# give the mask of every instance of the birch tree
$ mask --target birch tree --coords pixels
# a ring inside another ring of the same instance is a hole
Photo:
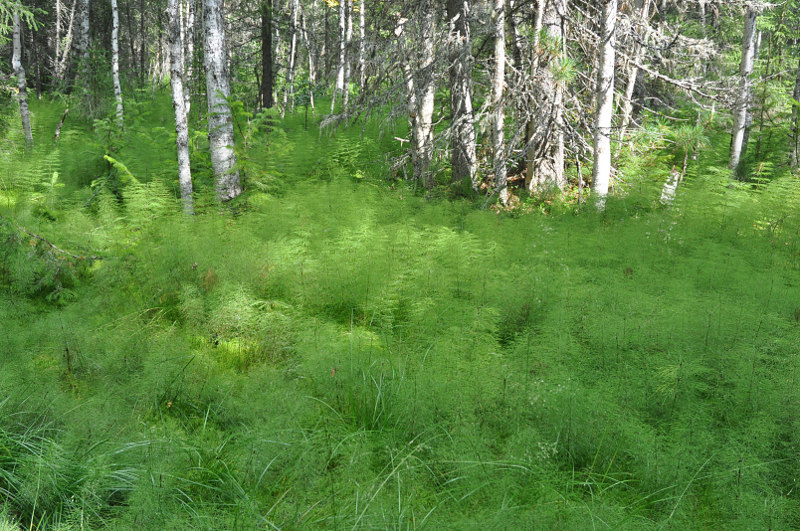
[[[297,52],[298,34],[298,24],[299,0],[291,0],[290,30],[289,45],[289,54],[287,66],[286,85],[284,92],[283,103],[284,109],[289,108],[292,112],[294,109],[294,93],[295,73]]]
[[[494,65],[492,79],[492,102],[493,115],[491,127],[491,135],[493,159],[494,187],[504,205],[508,202],[507,174],[504,147],[504,94],[505,70],[505,0],[495,0],[493,16],[494,28]]]
[[[359,81],[359,89],[360,93],[363,93],[365,89],[366,77],[366,4],[367,0],[359,0]]]
[[[226,47],[227,47],[222,9],[222,0],[204,0],[204,63],[206,74],[206,82],[208,109],[209,137],[211,160],[216,180],[216,188],[218,199],[223,202],[229,201],[241,194],[243,190],[236,164],[236,157],[234,151],[234,135],[231,110],[228,100],[230,96],[230,85]]]
[[[181,4],[182,0],[168,0],[168,18],[171,73],[170,80],[175,120],[178,173],[183,211],[188,214],[193,214],[193,189],[192,185],[188,139],[187,111],[185,105],[183,79],[184,65],[183,57],[184,49],[181,36],[182,30]]]
[[[476,142],[472,96],[472,49],[469,20],[470,8],[469,0],[447,0],[447,15],[449,27],[449,62],[450,98],[451,120],[450,124],[451,142],[451,166],[454,180],[467,180],[476,191],[478,189],[477,172]]]
[[[601,0],[601,34],[596,86],[596,118],[595,122],[593,175],[592,190],[596,197],[596,203],[599,209],[604,209],[610,183],[611,171],[611,156],[610,141],[612,125],[614,85],[615,49],[615,39],[617,8],[617,0]]]
[[[733,114],[734,118],[729,163],[729,168],[738,175],[742,169],[741,164],[745,132],[747,125],[751,95],[751,77],[754,63],[757,10],[753,7],[748,5],[744,19],[744,30],[742,42],[742,58],[740,64],[739,80],[736,103]]]
[[[339,0],[338,13],[339,41],[339,55],[335,85],[331,100],[331,113],[334,112],[337,92],[341,93],[344,98],[345,84],[346,38],[346,19],[347,15],[346,8],[346,0]]]
[[[123,105],[122,96],[119,73],[119,42],[118,38],[119,32],[119,16],[117,0],[111,0],[112,18],[112,31],[111,36],[112,58],[112,75],[114,88],[114,92],[116,104],[116,119],[117,125],[121,130],[123,127]]]
[[[25,73],[21,60],[22,51],[21,42],[21,28],[20,15],[15,8],[13,15],[13,42],[12,67],[17,78],[18,96],[19,106],[23,130],[27,144],[30,148],[33,144],[33,142],[27,98],[27,87]]]
[[[196,0],[187,0],[185,13],[183,13],[183,23],[181,27],[181,39],[183,43],[183,62],[185,75],[183,80],[185,108],[185,113],[187,117],[190,115],[193,78],[194,42]]]

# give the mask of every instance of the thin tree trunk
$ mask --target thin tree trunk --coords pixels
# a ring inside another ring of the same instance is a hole
[[[21,62],[22,49],[21,44],[21,26],[19,14],[15,11],[13,15],[13,44],[12,67],[17,78],[18,96],[20,112],[23,130],[28,147],[32,147],[33,143],[27,97],[27,88],[25,75],[25,71]]]
[[[274,80],[273,77],[273,54],[272,31],[272,0],[263,0],[261,8],[261,33],[262,63],[261,106],[266,109],[272,108],[274,104],[273,95]]]
[[[39,48],[38,43],[34,38],[33,31],[27,32],[28,44],[27,54],[28,54],[28,65],[34,65],[34,74],[37,99],[41,100],[42,96],[42,85],[41,66],[41,62],[39,59]]]
[[[69,21],[61,56],[58,56],[57,66],[54,72],[54,77],[61,82],[64,78],[64,74],[72,46],[74,22],[78,0],[73,0]]]
[[[140,43],[139,56],[140,54],[139,63],[139,71],[140,85],[144,85],[145,75],[146,45],[148,41],[145,25],[145,0],[140,0],[139,4],[140,14]]]
[[[517,24],[513,14],[515,10],[515,4],[514,0],[506,0],[507,23],[509,32],[511,48],[511,54],[514,64],[512,65],[516,68],[520,68],[522,64],[522,50],[521,50],[519,33]]]
[[[183,61],[185,76],[184,89],[185,111],[186,117],[190,116],[193,78],[194,44],[195,18],[195,13],[196,7],[195,0],[187,0],[185,17],[185,25],[183,26]]]
[[[491,135],[493,155],[494,187],[504,206],[508,203],[507,175],[504,148],[504,92],[505,70],[505,0],[495,0],[494,5],[494,66],[492,78],[492,104],[493,114]]]
[[[206,73],[206,82],[208,107],[209,138],[211,159],[216,181],[217,198],[223,202],[233,199],[243,192],[234,151],[234,135],[231,110],[228,101],[230,94],[230,85],[226,51],[227,45],[222,10],[222,0],[204,0],[205,13],[204,42],[204,62]]]
[[[135,73],[137,69],[136,62],[136,56],[134,42],[133,18],[131,12],[131,2],[125,2],[125,10],[128,35],[128,39],[131,69]]]
[[[352,70],[351,66],[350,49],[352,38],[353,27],[352,18],[353,0],[339,0],[345,2],[347,9],[346,34],[345,43],[345,63],[344,86],[343,104],[344,108],[347,108],[349,100],[349,88]]]
[[[451,133],[451,164],[454,181],[467,181],[476,192],[478,188],[476,150],[476,142],[472,96],[472,59],[470,27],[468,18],[470,10],[469,0],[447,0],[447,15],[449,26],[450,61],[449,74],[450,79]]]
[[[531,54],[530,69],[529,73],[531,78],[535,78],[538,74],[539,62],[541,51],[539,44],[543,25],[544,13],[544,9],[549,0],[535,0],[533,8],[533,34],[531,40]],[[526,147],[525,162],[526,184],[530,189],[534,185],[535,159],[535,150],[533,144],[534,138],[537,131],[538,121],[531,118],[529,118],[526,124]]]
[[[366,42],[365,38],[366,34],[366,4],[367,0],[360,0],[359,3],[359,91],[363,94],[365,90],[366,76]]]
[[[53,55],[52,62],[53,74],[56,79],[58,79],[59,58],[61,46],[62,14],[62,5],[61,0],[56,0],[55,9],[56,18],[54,39],[53,44]]]
[[[314,55],[314,50],[309,35],[305,13],[301,6],[300,16],[301,14],[301,30],[304,42],[307,50],[309,94],[309,103],[312,110],[315,108],[314,87],[316,80],[316,61]]]
[[[117,0],[111,0],[112,16],[112,31],[111,36],[112,58],[112,75],[116,105],[116,117],[117,125],[121,130],[124,126],[123,115],[123,105],[121,87],[119,73],[119,43],[118,39],[119,29],[119,16]]]
[[[294,110],[294,87],[295,67],[297,52],[298,17],[299,5],[299,0],[292,0],[291,19],[291,30],[289,55],[287,67],[286,86],[284,91],[283,104],[284,108],[288,108],[292,113]]]
[[[183,211],[187,214],[193,214],[193,190],[191,176],[188,136],[187,114],[185,106],[184,88],[182,79],[184,70],[183,57],[184,48],[181,36],[182,28],[181,4],[183,0],[168,0],[168,13],[169,41],[171,65],[171,87],[177,137],[176,142],[178,166],[178,173]]]
[[[739,176],[742,170],[743,146],[749,108],[751,85],[750,77],[753,70],[757,12],[752,7],[748,7],[746,12],[742,45],[742,57],[740,65],[740,78],[736,106],[734,110],[734,122],[729,163],[729,168],[734,171],[735,175]]]
[[[339,0],[338,20],[339,34],[339,58],[335,85],[331,101],[331,114],[335,109],[335,102],[337,92],[343,93],[345,89],[344,85],[345,73],[346,36],[346,0]]]
[[[748,151],[749,139],[751,135],[753,120],[753,116],[754,98],[752,84],[751,86],[749,96],[748,111],[745,125],[745,129],[742,141],[742,156],[746,155]],[[757,29],[753,51],[753,63],[754,67],[759,55],[762,39],[762,31]],[[769,75],[768,66],[766,74]]]
[[[632,59],[629,66],[624,98],[621,105],[622,115],[620,123],[619,144],[617,151],[619,153],[627,131],[632,116],[633,102],[633,94],[639,70],[637,64],[641,63],[642,47],[640,41],[635,39],[633,44]],[[639,18],[639,36],[644,38],[645,34],[651,0],[638,0]]]
[[[600,67],[597,76],[597,111],[595,128],[594,147],[593,181],[592,186],[598,209],[604,209],[609,187],[611,175],[611,152],[610,145],[613,111],[615,48],[615,38],[617,7],[617,0],[602,0]]]
[[[800,102],[800,75],[800,61],[797,68],[797,73],[793,92],[792,113],[792,142],[790,156],[791,165],[796,168],[800,162]]]

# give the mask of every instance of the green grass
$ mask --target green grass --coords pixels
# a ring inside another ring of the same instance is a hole
[[[5,224],[0,235],[7,244],[0,258],[0,398],[0,527],[157,529],[290,528],[788,529],[800,526],[798,353],[800,349],[800,188],[793,176],[778,174],[755,189],[729,186],[718,141],[694,163],[673,209],[656,205],[667,153],[631,161],[627,196],[610,202],[605,214],[554,208],[548,215],[497,215],[466,200],[424,200],[400,182],[386,186],[381,161],[391,145],[375,124],[330,136],[303,128],[302,113],[289,117],[267,137],[254,132],[246,168],[252,185],[246,197],[223,215],[214,204],[201,148],[195,152],[200,211],[192,220],[180,216],[170,163],[174,158],[165,97],[132,122],[112,154],[141,182],[93,194],[87,183],[110,172],[88,126],[72,121],[57,149],[41,141],[32,153],[3,151],[18,180],[3,186],[0,213],[76,254],[100,255],[96,262],[66,260]],[[35,123],[46,133],[60,106],[45,102],[34,106]],[[65,186],[46,188],[54,170]],[[7,111],[8,139],[13,135],[13,113]],[[85,145],[91,157],[71,147]]]

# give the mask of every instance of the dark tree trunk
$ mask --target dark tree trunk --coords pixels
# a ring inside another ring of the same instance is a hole
[[[271,0],[265,0],[262,5],[261,12],[261,35],[262,57],[262,76],[260,100],[262,108],[270,108],[274,106],[273,93],[274,82],[273,73],[273,54],[272,31],[272,11]]]

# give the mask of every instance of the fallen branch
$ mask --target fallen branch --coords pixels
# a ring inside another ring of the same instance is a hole
[[[61,130],[68,113],[69,113],[70,108],[66,108],[59,122],[55,131],[54,140],[56,143],[59,139]]]
[[[77,260],[82,261],[87,259],[91,262],[92,261],[101,259],[101,257],[94,255],[84,256],[75,254],[61,248],[42,236],[32,232],[17,224],[12,220],[0,214],[0,218],[6,221],[18,230],[28,235],[33,238],[46,244],[56,252],[67,255]]]

